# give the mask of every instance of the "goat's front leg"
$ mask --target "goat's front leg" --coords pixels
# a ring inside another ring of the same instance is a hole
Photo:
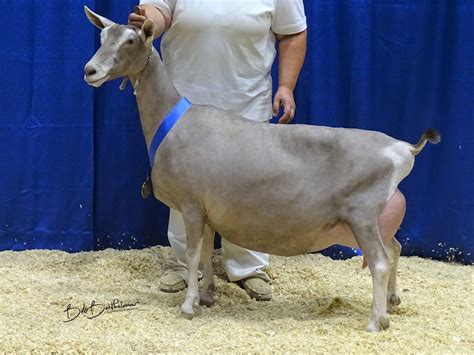
[[[181,307],[181,312],[184,317],[191,320],[195,314],[193,306],[199,304],[198,273],[198,269],[203,241],[204,223],[204,217],[201,211],[198,207],[190,206],[186,208],[182,208],[182,212],[186,230],[187,238],[187,244],[185,256],[188,269],[188,285],[185,300]]]
[[[214,279],[212,261],[212,255],[214,247],[214,238],[215,232],[206,224],[204,231],[204,237],[201,257],[201,261],[203,268],[203,280],[202,291],[200,295],[200,305],[211,306],[214,302],[213,296],[215,288],[214,283]]]

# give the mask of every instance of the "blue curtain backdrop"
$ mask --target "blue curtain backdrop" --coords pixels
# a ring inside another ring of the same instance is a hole
[[[157,201],[141,199],[139,188],[148,171],[147,155],[134,99],[130,89],[120,93],[118,80],[93,91],[83,80],[83,67],[98,46],[98,33],[83,16],[83,4],[118,22],[124,22],[135,1],[77,0],[48,1],[38,0],[0,0],[0,22],[3,28],[0,57],[0,250],[20,250],[36,248],[59,249],[69,251],[96,250],[109,247],[129,249],[168,243],[166,235],[168,212],[166,207]],[[339,1],[305,0],[309,28],[308,53],[295,95],[297,103],[296,123],[351,127],[379,130],[401,139],[415,143],[425,128],[438,128],[444,137],[441,145],[427,147],[418,158],[413,172],[400,186],[408,201],[407,215],[398,236],[403,245],[403,254],[472,263],[474,220],[473,210],[474,130],[474,1],[460,0]],[[344,258],[355,252],[342,248],[333,248],[325,254]]]

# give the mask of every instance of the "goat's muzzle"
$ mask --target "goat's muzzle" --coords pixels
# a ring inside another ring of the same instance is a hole
[[[84,80],[90,85],[95,87],[99,87],[100,86],[109,79],[110,76],[106,74],[104,75],[98,71],[95,65],[93,65],[95,64],[88,62],[84,68]]]

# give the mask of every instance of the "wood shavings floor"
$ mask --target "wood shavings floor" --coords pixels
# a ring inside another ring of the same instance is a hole
[[[261,352],[265,351],[327,353],[422,353],[431,354],[450,353],[463,354],[474,353],[473,267],[414,258],[401,258],[399,265],[399,285],[402,302],[396,314],[390,316],[391,328],[377,335],[365,332],[372,296],[371,278],[368,271],[361,269],[361,256],[345,261],[335,261],[320,255],[308,255],[290,258],[272,257],[269,273],[273,279],[274,300],[267,302],[252,301],[237,285],[225,282],[220,253],[216,252],[214,258],[216,272],[217,302],[212,308],[201,308],[198,315],[191,321],[181,318],[179,308],[185,293],[167,294],[158,290],[159,276],[172,259],[170,248],[155,247],[143,250],[86,252],[74,254],[43,250],[0,253],[0,352],[122,352]],[[106,310],[91,320],[91,310],[66,323],[68,313],[71,319],[79,313],[73,307],[90,306],[95,299],[94,316],[114,299],[122,300],[122,309]],[[65,313],[68,303],[72,308]]]

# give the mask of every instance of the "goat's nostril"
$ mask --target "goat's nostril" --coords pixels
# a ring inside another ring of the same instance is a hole
[[[91,76],[97,73],[97,71],[95,69],[91,68],[86,70],[86,74],[87,76]]]
[[[88,63],[84,68],[85,75],[88,76],[92,76],[96,74],[97,72],[96,68],[95,67],[92,63]]]

